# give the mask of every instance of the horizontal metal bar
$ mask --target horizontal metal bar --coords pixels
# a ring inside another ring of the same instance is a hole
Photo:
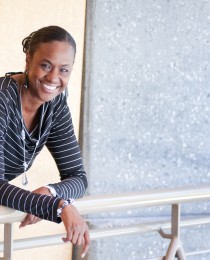
[[[131,209],[150,206],[168,205],[172,204],[196,201],[207,199],[210,199],[210,185],[206,186],[190,187],[171,189],[158,190],[141,192],[135,192],[116,194],[105,195],[89,196],[84,197],[76,200],[75,205],[79,211],[82,215],[102,212],[123,210],[124,209]],[[24,218],[25,214],[2,206],[0,206],[0,223],[6,223],[19,222]]]
[[[141,192],[134,192],[117,194],[103,195],[91,196],[87,196],[81,199],[76,199],[75,205],[78,209],[81,214],[89,214],[102,212],[123,210],[124,209],[131,209],[150,206],[155,206],[177,204],[208,199],[210,199],[210,185],[207,186],[190,187],[171,189],[158,190]]]
[[[33,248],[40,247],[50,246],[62,244],[64,243],[62,240],[62,235],[63,237],[66,235],[62,234],[58,234],[60,235],[51,235],[47,236],[37,237],[22,239],[14,240],[13,249],[16,250],[20,250]],[[0,252],[3,252],[3,244],[1,241],[0,246]]]
[[[118,227],[103,229],[98,229],[90,230],[90,236],[91,240],[95,240],[103,238],[106,238],[118,235],[129,235],[137,233],[142,233],[159,231],[161,229],[159,228],[166,229],[170,229],[171,225],[170,221],[159,221],[161,222],[151,223],[147,223],[136,225],[131,225],[123,227]],[[65,234],[60,234],[56,235],[53,235],[38,237],[29,238],[25,239],[14,240],[14,244],[13,246],[14,250],[20,250],[33,248],[40,247],[50,246],[63,244],[63,242],[61,238],[65,236]],[[197,225],[202,224],[209,224],[210,222],[210,218],[198,218],[194,219],[190,218],[190,219],[183,220],[181,223],[181,227],[185,227]],[[4,251],[3,250],[3,244],[1,241],[0,246],[0,252]]]
[[[12,209],[2,206],[0,206],[0,224],[2,224],[18,222],[22,221],[26,215],[25,213]]]
[[[202,250],[191,252],[186,253],[186,256],[192,256],[204,254],[210,254],[210,249],[205,249],[207,250]]]
[[[158,231],[158,233],[161,229],[166,230],[170,230],[171,228],[171,224],[170,220],[168,221],[150,222],[141,224],[131,225],[126,226],[122,227],[115,227],[103,229],[98,229],[90,230],[90,234],[91,240],[94,240],[113,236],[120,235],[126,235],[138,233],[138,234]],[[210,224],[210,217],[205,217],[207,218],[192,218],[186,219],[180,222],[180,227],[187,227],[199,225],[204,224]]]
[[[75,205],[79,211],[80,214],[85,215],[94,213],[132,209],[143,207],[154,206],[178,204],[210,199],[210,186],[190,187],[171,189],[137,192],[105,195],[89,196],[76,200]],[[92,240],[118,235],[132,234],[137,233],[142,233],[154,231],[159,231],[161,227],[163,229],[170,228],[172,224],[166,223],[160,223],[156,222],[151,224],[142,224],[138,226],[115,228],[101,230],[90,230],[90,236]],[[23,249],[61,244],[63,243],[61,239],[62,235],[54,235],[52,236],[47,236],[23,239],[14,241],[14,250],[18,250]],[[26,214],[15,210],[0,206],[0,224],[18,222],[24,219]],[[185,225],[186,226],[202,224],[210,222],[206,218],[202,220],[200,219],[186,221],[181,221],[181,226]],[[0,251],[3,252],[3,243],[0,243]]]

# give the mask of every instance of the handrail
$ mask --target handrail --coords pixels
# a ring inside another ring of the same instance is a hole
[[[145,207],[165,205],[171,205],[172,207],[171,234],[165,234],[159,227],[160,234],[164,237],[171,239],[171,243],[165,258],[163,259],[171,259],[170,257],[175,254],[177,254],[179,259],[185,259],[183,248],[180,245],[179,231],[180,225],[180,211],[179,204],[184,203],[193,202],[210,199],[210,185],[203,186],[187,187],[149,191],[135,192],[123,193],[106,195],[88,196],[76,200],[75,204],[80,214],[84,215],[102,212],[116,211],[120,210],[142,208],[140,207]],[[25,213],[4,207],[5,206],[0,206],[0,224],[4,224],[6,225],[23,220],[25,216]],[[7,259],[5,256],[3,259]],[[94,236],[91,237],[94,239]]]
[[[26,215],[26,213],[22,212],[12,209],[2,206],[0,206],[0,224],[2,224],[18,222],[22,221]]]
[[[206,186],[189,187],[168,189],[148,191],[136,192],[123,193],[106,195],[88,196],[77,200],[75,205],[81,214],[90,214],[102,212],[113,211],[127,209],[132,209],[142,207],[166,205],[185,203],[195,201],[201,200],[210,199],[210,185]]]
[[[75,205],[77,208],[80,214],[84,215],[102,212],[114,211],[127,209],[131,209],[143,207],[155,206],[177,204],[184,203],[201,200],[210,199],[210,185],[206,186],[189,187],[158,190],[137,192],[133,192],[113,194],[106,195],[86,196],[75,201]],[[26,214],[3,206],[0,206],[0,224],[7,223],[17,222],[21,221]]]

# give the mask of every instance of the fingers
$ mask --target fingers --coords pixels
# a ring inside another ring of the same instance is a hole
[[[77,227],[79,228],[74,228],[74,230],[67,232],[66,237],[61,239],[65,242],[71,242],[73,244],[77,245],[81,245],[83,240],[83,235],[84,237],[85,230],[82,229],[84,228]]]
[[[86,223],[83,218],[79,215],[79,213],[75,207],[71,204],[69,204],[62,210],[61,217],[62,220],[66,230],[66,237],[62,239],[65,242],[70,242],[73,244],[77,245],[81,245],[84,240],[84,244],[82,254],[82,258],[87,253],[90,243],[89,233],[87,224]]]
[[[19,226],[19,228],[22,228],[26,226],[31,224],[35,224],[40,221],[41,221],[41,219],[31,214],[27,214],[25,218],[21,223]]]
[[[75,230],[75,232],[73,234],[72,241],[71,239],[72,244],[74,244],[81,245],[83,236],[84,231],[83,233],[83,230],[80,234],[79,230]]]
[[[84,234],[84,241],[83,250],[81,255],[81,259],[82,257],[83,259],[88,251],[90,244],[90,239],[89,232],[87,229],[86,232]]]
[[[65,238],[62,238],[63,242],[70,242],[75,245],[77,245],[79,246],[83,244],[83,249],[81,255],[82,259],[87,254],[90,244],[90,238],[89,234],[88,227],[89,226],[85,225],[85,229],[82,231],[78,229],[73,232],[69,232]]]

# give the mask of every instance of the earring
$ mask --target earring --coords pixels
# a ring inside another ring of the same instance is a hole
[[[25,71],[25,80],[24,87],[27,89],[29,86],[29,82],[28,75],[27,71]]]

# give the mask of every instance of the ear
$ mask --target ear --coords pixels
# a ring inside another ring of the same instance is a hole
[[[26,64],[26,70],[28,71],[30,66],[30,62],[31,58],[30,59],[30,55],[27,51],[26,56],[26,60],[25,58]]]

